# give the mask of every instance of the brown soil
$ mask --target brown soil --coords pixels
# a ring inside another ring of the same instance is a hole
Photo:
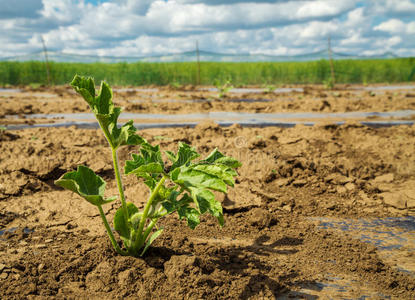
[[[392,111],[406,109],[415,109],[415,96],[413,92],[405,90],[371,92],[360,89],[356,86],[341,86],[336,90],[328,90],[318,86],[305,86],[303,92],[279,93],[249,93],[245,94],[237,93],[227,93],[222,99],[218,99],[218,92],[200,91],[196,89],[190,89],[181,91],[163,88],[158,91],[139,92],[131,90],[114,92],[118,105],[123,106],[127,112],[148,113],[167,113],[171,114],[201,111],[235,111],[268,113],[277,112],[338,112],[361,111]],[[0,124],[5,124],[5,120],[1,120],[6,115],[17,115],[45,113],[89,112],[89,108],[83,100],[76,96],[69,86],[60,86],[52,88],[37,90],[24,90],[20,93],[0,93],[2,106],[0,110]],[[268,102],[231,102],[238,99],[269,100]],[[203,100],[205,101],[193,102],[187,102],[183,100]],[[167,103],[161,100],[170,100]],[[175,102],[171,100],[180,100]]]
[[[397,270],[397,261],[384,258],[375,246],[361,241],[351,233],[323,229],[315,217],[346,218],[350,219],[415,215],[415,125],[375,129],[350,122],[345,125],[297,126],[291,129],[271,128],[242,128],[238,126],[222,128],[212,123],[202,123],[195,128],[146,130],[141,132],[145,138],[167,150],[175,150],[178,141],[184,141],[196,147],[200,153],[206,154],[216,147],[226,154],[239,158],[243,163],[235,186],[226,197],[218,195],[223,204],[226,224],[221,229],[213,218],[206,216],[193,232],[174,214],[160,221],[165,230],[143,258],[124,257],[114,254],[96,208],[72,193],[58,189],[52,181],[81,164],[87,165],[107,180],[107,195],[116,195],[110,152],[100,131],[71,128],[43,128],[0,132],[0,230],[18,228],[13,232],[7,230],[0,235],[0,299],[71,299],[76,298],[129,299],[218,299],[355,298],[365,296],[373,298],[415,299],[415,275]],[[19,114],[23,102],[31,103],[33,112],[74,112],[87,107],[65,88],[58,88],[62,95],[54,100],[42,98],[45,104],[18,96],[0,100],[5,103],[0,114]],[[359,102],[379,109],[414,109],[415,98],[399,96],[401,101],[391,101],[386,98]],[[142,183],[131,177],[124,177],[127,199],[142,207],[148,194]],[[356,100],[339,97],[330,102],[330,111],[341,111]],[[348,287],[346,294],[328,289],[321,283],[342,282]],[[312,111],[313,96],[303,96],[309,100],[290,101],[301,106],[303,111]],[[123,163],[135,149],[131,146],[120,150],[119,155]],[[104,207],[110,220],[118,207],[118,203]],[[271,111],[279,111],[283,104],[276,101],[275,106],[265,103],[254,104],[269,106]],[[413,251],[407,248],[408,261],[413,261]],[[203,111],[202,107],[194,106],[192,111]],[[225,110],[239,110],[233,104]],[[185,105],[181,109],[188,111],[193,108]],[[167,113],[176,111],[168,106]]]

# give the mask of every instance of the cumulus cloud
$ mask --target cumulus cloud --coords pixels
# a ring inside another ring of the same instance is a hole
[[[405,23],[402,21],[398,19],[391,19],[387,21],[382,23],[377,26],[374,27],[375,30],[387,32],[391,34],[414,34],[415,32],[415,21],[409,23]]]
[[[203,3],[207,5],[226,5],[238,3],[273,3],[284,2],[288,2],[290,1],[278,0],[261,0],[257,1],[251,0],[177,0],[178,3],[192,4],[199,3]],[[299,0],[290,0],[293,1],[301,1]]]
[[[120,6],[124,7],[130,12],[140,15],[145,15],[154,1],[150,0],[116,0],[115,3],[116,3]]]
[[[100,2],[95,6],[83,0],[20,0],[10,1],[0,0],[0,4],[7,3],[0,10],[0,25],[3,29],[3,33],[0,37],[0,57],[37,51],[41,50],[41,35],[45,40],[49,49],[82,54],[125,56],[155,55],[193,50],[197,39],[202,50],[232,53],[259,53],[279,55],[290,55],[306,53],[322,50],[326,47],[327,37],[331,37],[334,50],[349,53],[359,53],[386,50],[415,55],[415,39],[409,37],[415,33],[415,22],[408,17],[408,12],[415,11],[415,1],[375,0],[316,0],[312,1],[288,0],[145,0],[115,0]]]
[[[415,12],[415,5],[414,1],[410,0],[371,0],[370,3],[371,9],[373,13],[378,15],[381,14],[386,14],[390,16],[414,16]]]

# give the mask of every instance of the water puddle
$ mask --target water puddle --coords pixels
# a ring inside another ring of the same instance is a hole
[[[67,122],[51,123],[44,123],[9,125],[1,126],[0,129],[9,130],[19,130],[31,128],[55,128],[75,126],[78,128],[87,129],[98,129],[100,125],[96,122],[65,121]],[[213,121],[223,127],[229,127],[235,124],[238,124],[244,127],[269,127],[292,128],[298,125],[313,126],[318,123],[312,122],[279,122],[265,121],[259,122],[254,120],[252,121]],[[134,126],[138,129],[173,128],[193,128],[201,122],[177,122],[155,123],[139,123],[135,122]],[[377,121],[369,121],[367,122],[361,121],[360,124],[370,127],[375,128],[390,127],[404,125],[411,126],[415,124],[415,121],[385,121],[381,122]],[[329,124],[342,125],[346,123],[344,122],[334,122]],[[118,123],[119,127],[123,125],[122,123]]]
[[[201,113],[179,114],[147,114],[123,112],[119,119],[128,120],[132,119],[135,120],[181,120],[186,121],[195,120],[199,121],[210,120],[221,122],[232,121],[239,121],[244,122],[248,121],[252,122],[277,121],[282,119],[305,120],[313,119],[314,120],[337,119],[363,119],[376,117],[377,118],[403,118],[415,115],[415,110],[399,110],[401,111],[385,112],[356,112],[334,113],[314,113],[310,112],[296,113],[257,113],[235,112],[211,112]],[[24,115],[28,119],[55,119],[78,120],[95,120],[95,116],[91,113],[61,113],[59,114],[34,114]],[[6,116],[6,118],[14,118],[17,116]]]
[[[387,127],[399,125],[413,125],[415,121],[409,120],[363,120],[369,118],[403,118],[411,116],[415,114],[415,110],[403,110],[392,112],[358,112],[336,113],[254,113],[232,112],[213,112],[169,115],[167,114],[151,114],[131,113],[125,112],[121,115],[119,126],[126,120],[134,120],[137,128],[143,129],[147,128],[192,127],[203,121],[212,121],[224,127],[238,124],[248,127],[293,127],[300,124],[308,126],[316,125],[319,122],[325,122],[329,121],[333,124],[343,125],[347,119],[353,119],[358,120],[361,124],[372,127]],[[83,128],[98,128],[95,117],[92,113],[63,113],[59,114],[33,114],[25,115],[23,119],[39,119],[38,124],[29,124],[10,125],[6,129],[19,129],[39,127],[66,127],[74,125]],[[20,120],[22,117],[18,115],[8,115],[4,118],[12,120]],[[54,124],[43,124],[39,122],[42,120],[53,120]]]
[[[160,90],[156,88],[113,88],[113,91],[116,92],[149,92],[157,92]]]
[[[12,233],[17,232],[15,231],[19,228],[15,227],[11,227],[13,228],[5,229],[0,230],[0,237],[6,233]],[[35,230],[31,229],[30,229],[26,227],[24,228],[23,229],[23,233],[31,233]]]
[[[327,217],[316,217],[310,218],[321,229],[334,231],[347,234],[366,243],[370,243],[377,247],[379,257],[386,263],[403,272],[411,274],[415,276],[415,216],[408,216],[396,218],[398,217],[363,219],[343,219]],[[296,288],[278,297],[278,299],[373,299],[391,299],[391,297],[381,293],[360,278],[342,274],[325,274],[324,279],[319,282],[310,282],[300,283]],[[332,263],[336,263],[334,259]]]
[[[262,88],[234,88],[229,90],[229,93],[262,93],[267,92],[267,89]],[[305,90],[302,88],[277,88],[271,92],[278,94],[279,93],[285,93],[298,92],[302,92]],[[202,88],[201,91],[217,92],[220,91],[216,88]]]
[[[371,91],[387,91],[406,90],[415,89],[415,85],[392,85],[388,86],[374,86],[360,87],[354,88],[352,89]]]
[[[20,89],[4,88],[0,88],[0,93],[18,93],[22,91]]]
[[[346,233],[364,242],[372,244],[377,247],[380,258],[390,265],[401,271],[415,275],[415,216],[408,216],[406,217],[395,217],[367,219],[343,219],[323,217],[319,218],[310,218],[321,228],[327,230],[332,230]]]
[[[209,99],[193,99],[189,100],[177,99],[152,99],[151,101],[147,100],[128,100],[128,102],[133,103],[190,103],[188,104],[196,103],[200,103],[211,102],[215,100]],[[239,99],[228,99],[218,100],[221,101],[235,103],[261,103],[270,102],[273,100],[267,99],[254,99],[243,98]]]
[[[292,299],[357,299],[361,300],[370,299],[390,299],[392,298],[377,291],[368,284],[361,281],[361,279],[348,276],[340,276],[342,275],[331,276],[328,274],[325,282],[313,282],[300,284],[301,289],[298,291],[290,291],[282,295],[277,297],[277,299],[285,300]]]

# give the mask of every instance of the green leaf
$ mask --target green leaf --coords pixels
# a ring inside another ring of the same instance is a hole
[[[55,181],[56,185],[67,189],[72,191],[76,193],[92,204],[97,206],[112,202],[117,198],[115,197],[104,199],[105,186],[106,184],[104,180],[99,176],[95,174],[93,170],[85,166],[78,166],[77,171],[68,172]]]
[[[193,200],[187,193],[183,194],[180,200],[177,200],[177,198],[180,194],[180,192],[176,191],[171,188],[169,193],[168,197],[164,197],[165,201],[162,202],[163,207],[165,208],[168,213],[172,213],[180,207],[188,206],[188,204],[193,202]]]
[[[180,219],[184,218],[187,220],[187,224],[191,229],[195,229],[197,225],[201,224],[200,223],[200,219],[199,218],[200,214],[196,209],[189,207],[185,206],[183,207],[179,207],[178,210],[179,217]]]
[[[157,163],[153,162],[155,163],[150,163],[143,165],[140,166],[130,172],[129,174],[132,173],[138,174],[143,173],[162,173],[163,171],[163,167],[158,163]]]
[[[102,114],[103,115],[107,115],[111,114],[114,110],[113,100],[112,102],[113,95],[112,90],[106,82],[101,82],[100,92],[96,98],[96,113]]]
[[[174,163],[176,160],[176,156],[173,152],[169,151],[165,151],[166,154],[169,160]]]
[[[187,189],[191,187],[200,188],[207,188],[218,191],[226,193],[227,189],[226,183],[219,177],[215,175],[210,172],[206,172],[206,170],[193,168],[196,166],[192,166],[188,167],[181,167],[179,172],[177,171],[174,172],[171,177],[174,182]]]
[[[213,163],[219,158],[226,157],[216,148],[203,160],[207,162]]]
[[[126,224],[124,216],[123,208],[121,206],[116,212],[113,220],[114,228],[119,234],[124,243],[127,248],[130,246],[131,240],[131,231],[134,229],[130,227],[130,224]],[[127,208],[129,216],[131,216],[129,220],[133,219],[132,216],[135,216],[139,211],[137,207],[133,204],[133,203],[129,202],[127,204]]]
[[[124,170],[125,174],[134,174],[138,177],[145,178],[145,184],[150,187],[151,190],[153,190],[157,182],[157,177],[164,172],[164,164],[159,147],[160,146],[153,146],[145,142],[141,146],[140,153],[142,155],[132,154],[132,160],[127,160],[125,164]]]
[[[192,170],[197,170],[217,177],[223,180],[227,185],[234,186],[234,179],[233,177],[237,175],[235,171],[232,169],[224,165],[218,164],[201,164],[192,166]]]
[[[137,129],[134,127],[132,119],[126,123],[126,124],[122,126],[121,130],[126,130],[127,136],[128,136],[126,140],[124,137],[122,144],[121,142],[121,145],[141,145],[147,143],[147,141],[143,138],[135,133]]]
[[[160,229],[153,233],[151,237],[148,239],[144,248],[140,255],[141,256],[143,256],[149,247],[158,236],[163,232],[163,228]]]
[[[217,163],[225,165],[231,168],[237,168],[241,166],[242,164],[237,160],[231,157],[228,157],[219,152],[217,148],[216,148],[202,161],[210,163]]]
[[[93,106],[95,99],[95,84],[93,78],[90,77],[88,78],[75,75],[75,76],[70,84],[74,88],[76,92],[83,96],[83,98],[87,101],[90,106]]]
[[[141,212],[137,212],[130,216],[131,223],[134,229],[138,228],[140,220],[141,220],[143,213]]]
[[[172,191],[169,196],[170,197],[163,202],[162,203],[163,206],[169,214],[177,210],[180,219],[187,219],[187,225],[193,230],[200,222],[199,217],[201,213],[195,208],[188,206],[195,201],[187,193],[183,194],[180,200],[177,200],[177,198],[181,193],[177,191]],[[207,211],[207,209],[204,210]]]
[[[223,158],[219,158],[214,162],[216,163],[225,165],[231,168],[237,168],[242,166],[242,163],[235,159],[231,157],[221,157]]]
[[[166,153],[171,160],[172,160],[173,164],[171,168],[172,171],[181,166],[186,165],[196,158],[200,156],[193,147],[181,142],[179,142],[179,147],[177,155],[175,155],[171,152]]]
[[[124,145],[138,145],[144,143],[144,139],[136,134],[136,129],[133,125],[133,121],[129,121],[120,128],[117,127],[118,118],[121,112],[121,107],[115,107],[112,99],[113,97],[113,93],[109,85],[102,81],[99,93],[96,97],[95,95],[95,85],[94,80],[90,77],[84,77],[76,75],[71,83],[76,92],[80,94],[90,106],[100,124],[107,136],[111,144],[115,148]]]
[[[223,210],[221,205],[219,201],[216,200],[214,194],[210,191],[206,189],[198,189],[192,188],[191,191],[192,197],[197,204],[197,208],[198,207],[201,214],[208,212],[212,215],[218,219],[220,225],[223,226],[224,224],[223,214]]]

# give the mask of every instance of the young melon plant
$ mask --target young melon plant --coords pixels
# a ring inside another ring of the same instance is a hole
[[[215,83],[215,85],[219,93],[218,96],[221,99],[226,96],[229,91],[234,88],[230,80],[228,80],[224,83],[221,83],[218,79]]]
[[[187,220],[187,225],[193,229],[200,223],[200,216],[205,213],[209,213],[218,219],[219,224],[223,226],[224,222],[222,206],[215,198],[213,191],[226,193],[228,186],[234,187],[234,178],[237,174],[235,169],[242,164],[235,159],[224,155],[216,149],[203,159],[198,159],[199,155],[194,148],[184,143],[179,143],[177,153],[165,151],[168,162],[164,161],[159,146],[154,146],[138,135],[132,120],[120,127],[116,125],[122,108],[114,106],[112,89],[103,81],[97,96],[93,79],[76,75],[71,83],[72,87],[84,98],[95,115],[112,151],[114,169],[121,205],[114,215],[113,226],[123,243],[123,248],[118,243],[103,211],[102,206],[117,199],[117,197],[104,198],[106,182],[92,170],[85,166],[78,166],[77,170],[65,174],[54,183],[59,186],[74,192],[98,208],[105,227],[114,249],[121,255],[142,256],[154,240],[162,233],[163,229],[156,226],[158,220],[162,217],[177,211],[179,218]],[[139,179],[149,188],[149,197],[142,211],[135,204],[126,201],[120,173],[119,162],[117,156],[117,149],[125,145],[136,145],[140,147],[139,152],[132,155],[132,159],[127,161],[124,168],[124,173],[134,175]]]

